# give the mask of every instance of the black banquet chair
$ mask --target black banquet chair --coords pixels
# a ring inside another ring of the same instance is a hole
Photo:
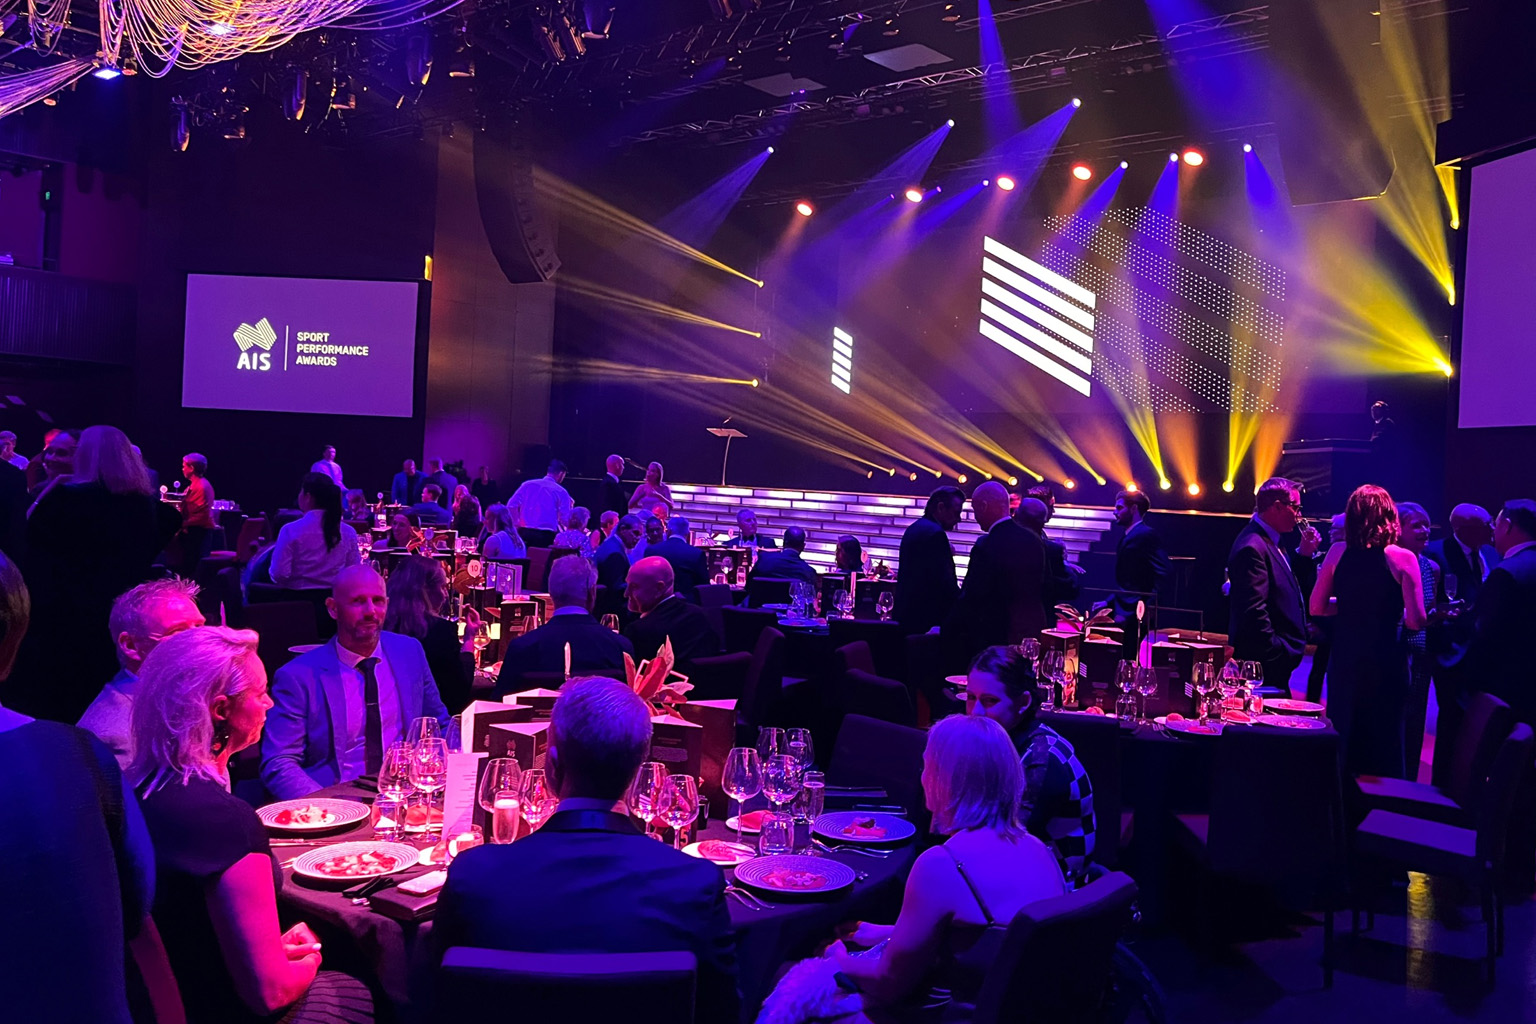
[[[725,606],[720,609],[723,626],[722,637],[726,654],[740,651],[751,652],[755,650],[760,634],[764,629],[777,627],[777,616],[771,611]]]
[[[697,966],[692,952],[586,953],[524,953],[473,947],[452,947],[445,952],[437,979],[434,1020],[447,1024],[461,1024],[465,1021],[515,1018],[526,1021],[623,1021],[627,1024],[693,1024]]]

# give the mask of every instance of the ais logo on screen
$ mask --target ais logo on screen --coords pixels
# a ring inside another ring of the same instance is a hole
[[[254,326],[242,322],[232,335],[240,348],[236,369],[265,371],[270,370],[271,363],[269,352],[276,339],[276,334],[267,318],[262,318]],[[252,352],[253,348],[261,351]]]

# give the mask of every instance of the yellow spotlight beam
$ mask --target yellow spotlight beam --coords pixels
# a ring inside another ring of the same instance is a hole
[[[570,294],[594,300],[613,306],[680,321],[686,323],[734,332],[757,338],[763,337],[761,332],[729,324],[670,306],[655,300],[649,299],[595,282],[570,276],[561,276],[560,287]]]

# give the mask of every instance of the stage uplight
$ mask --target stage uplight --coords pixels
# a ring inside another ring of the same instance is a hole
[[[1084,164],[1075,164],[1071,169],[1072,176],[1078,180],[1083,181],[1087,181],[1091,179],[1093,175],[1092,169]]]
[[[810,217],[814,212],[814,207],[807,201],[802,201],[796,204],[795,209],[798,214],[803,217]]]
[[[918,478],[918,473],[914,471],[909,474],[909,480],[915,483]]]
[[[1195,482],[1192,482],[1188,485],[1187,490],[1190,496],[1198,496],[1201,492],[1201,488],[1199,484]]]
[[[1179,160],[1179,154],[1176,152],[1171,152],[1169,155],[1169,163],[1177,163]]]
[[[1233,481],[1229,480],[1222,483],[1222,490],[1225,492],[1230,493],[1234,491],[1235,485]]]
[[[760,386],[760,380],[757,378],[752,378],[750,382],[750,387],[756,388]]]
[[[962,473],[957,478],[959,484],[965,484],[968,482],[968,478],[966,474]]]
[[[1193,149],[1189,149],[1183,152],[1183,160],[1186,165],[1194,167],[1200,166],[1204,163],[1205,157],[1200,151]]]
[[[904,194],[906,200],[911,203],[918,203],[922,201],[924,197],[924,191],[917,187],[909,187]]]
[[[1121,170],[1128,169],[1129,165],[1127,161],[1122,160],[1119,165]]]
[[[997,178],[997,184],[998,188],[1004,191],[1011,191],[1015,189],[1017,184],[1014,178],[1004,175]]]
[[[1137,483],[1133,480],[1131,481],[1127,481],[1124,489],[1130,492],[1137,492],[1139,489]]]
[[[1253,146],[1249,143],[1245,143],[1242,148],[1244,153],[1251,153],[1253,150]]]
[[[1008,479],[1008,485],[1016,487],[1018,484],[1018,478],[1015,476],[1010,476]]]
[[[1068,478],[1063,480],[1063,487],[1068,490],[1073,490],[1077,486],[1073,479]]]
[[[1171,481],[1166,478],[1159,479],[1159,489],[1166,491],[1171,489],[1172,485]]]
[[[1080,108],[1082,104],[1082,100],[1080,98],[1074,97],[1071,102],[1074,108]]]

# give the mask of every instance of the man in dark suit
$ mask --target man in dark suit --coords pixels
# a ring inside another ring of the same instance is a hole
[[[749,584],[751,579],[784,579],[808,582],[814,586],[819,585],[819,575],[816,569],[804,561],[802,557],[807,538],[803,527],[791,526],[783,534],[783,550],[764,551],[760,554],[749,573]]]
[[[1050,514],[1048,506],[1037,498],[1024,496],[1014,514],[1014,518],[1039,538],[1045,553],[1045,584],[1042,595],[1047,622],[1055,622],[1055,605],[1071,601],[1078,592],[1077,580],[1067,567],[1064,546],[1048,537],[1044,530]]]
[[[674,592],[674,572],[665,558],[645,557],[629,569],[626,591],[629,611],[639,616],[623,632],[633,645],[637,659],[644,660],[654,657],[669,637],[677,664],[687,664],[698,658],[718,655],[721,650],[721,641],[702,609],[687,602]]]
[[[1264,481],[1256,496],[1256,511],[1250,523],[1240,532],[1229,553],[1230,607],[1229,639],[1237,659],[1260,661],[1264,668],[1264,684],[1290,695],[1289,682],[1304,653],[1307,636],[1303,590],[1281,544],[1281,537],[1295,530],[1300,520],[1300,485],[1279,477]],[[1309,527],[1303,531],[1297,555],[1310,560],[1321,544],[1321,536]]]
[[[598,574],[597,583],[607,588],[610,598],[623,592],[628,574],[633,562],[632,557],[635,547],[641,543],[642,528],[638,516],[624,514],[612,534],[599,545],[594,556]]]
[[[1170,563],[1161,538],[1144,518],[1150,510],[1150,498],[1141,490],[1122,490],[1117,493],[1113,509],[1115,521],[1124,531],[1117,546],[1115,568],[1116,585],[1120,592],[1111,600],[1128,649],[1137,648],[1148,625],[1147,615],[1138,615],[1138,607],[1145,609],[1155,604],[1159,588],[1170,571]]]
[[[495,688],[496,698],[528,688],[522,677],[529,672],[564,672],[566,668],[566,647],[570,649],[570,675],[605,675],[623,679],[625,654],[633,655],[633,648],[629,641],[597,621],[590,612],[596,589],[596,572],[586,559],[574,555],[556,559],[550,567],[547,588],[555,606],[549,621],[508,644]]]
[[[1459,504],[1452,509],[1449,517],[1450,537],[1428,542],[1424,554],[1442,568],[1443,577],[1456,579],[1456,599],[1471,607],[1475,604],[1484,582],[1501,558],[1493,544],[1493,520],[1484,508],[1471,504]],[[1464,635],[1455,639],[1464,644]]]
[[[426,482],[438,485],[439,491],[438,503],[445,509],[450,509],[452,497],[458,485],[457,477],[445,470],[442,458],[429,458],[427,462],[427,469]]]
[[[411,459],[405,459],[402,472],[395,474],[391,487],[391,502],[398,505],[412,505],[420,500],[422,488],[427,481],[424,474],[418,473],[415,461]]]
[[[560,799],[559,808],[538,831],[511,844],[480,846],[455,858],[437,902],[429,962],[434,967],[448,948],[462,946],[526,952],[599,953],[687,951],[697,958],[695,1021],[732,1023],[740,1019],[735,946],[720,868],[639,834],[625,808],[623,798],[641,763],[649,757],[652,731],[648,706],[623,684],[607,679],[574,679],[553,709],[548,735],[547,772]]]
[[[689,543],[690,523],[685,517],[675,516],[668,522],[666,539],[660,543],[650,545],[646,550],[646,557],[661,557],[671,564],[675,578],[677,592],[693,604],[698,602],[697,588],[709,581],[707,562],[704,551]]]
[[[439,503],[440,489],[436,483],[426,483],[422,488],[419,500],[405,510],[408,515],[414,516],[422,526],[448,526],[452,523],[451,514]]]
[[[606,458],[602,497],[597,512],[612,511],[622,517],[628,513],[628,500],[621,479],[625,463],[623,456],[611,455]]]
[[[744,508],[737,513],[739,535],[729,539],[721,546],[728,547],[751,547],[770,550],[778,547],[772,537],[759,533],[757,518],[753,510]]]
[[[943,623],[953,607],[959,591],[956,576],[953,547],[948,535],[961,521],[965,499],[964,493],[958,487],[944,486],[933,491],[928,498],[923,516],[907,527],[900,542],[894,612],[894,616],[909,634],[927,632]]]
[[[999,483],[990,480],[978,486],[971,499],[975,519],[985,534],[973,544],[966,576],[954,608],[944,626],[951,652],[962,652],[966,662],[985,647],[1019,643],[1023,638],[1035,636],[1049,624],[1044,611],[1045,549],[1038,536],[1010,517],[1008,491]]]

